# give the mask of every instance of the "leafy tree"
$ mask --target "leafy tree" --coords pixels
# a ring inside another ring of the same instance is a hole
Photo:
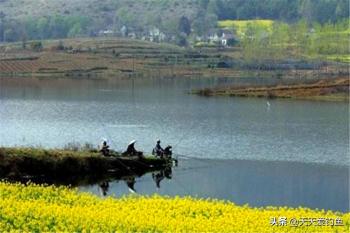
[[[42,42],[40,41],[33,41],[33,43],[32,41],[30,45],[31,49],[33,49],[35,51],[41,51],[43,47]]]
[[[270,59],[274,60],[278,60],[283,59],[289,56],[288,49],[288,48],[290,41],[289,34],[290,36],[289,27],[288,25],[284,23],[279,23],[277,22],[273,24],[272,33],[268,36],[270,37],[269,41],[269,45],[266,49],[269,53],[269,55]]]
[[[13,30],[14,29],[5,29],[4,34],[4,41],[9,42],[15,41],[15,34]]]
[[[142,26],[146,28],[147,28],[151,25],[159,28],[161,27],[162,19],[161,15],[159,14],[146,14],[145,17],[145,21],[144,21]]]
[[[4,38],[4,35],[5,27],[4,22],[0,20],[0,42],[4,40],[3,36]]]
[[[258,62],[266,58],[266,49],[268,46],[269,39],[268,38],[268,34],[265,28],[249,23],[247,23],[245,34],[241,42],[242,45],[244,58],[248,61],[253,61]]]
[[[336,20],[335,16],[336,6],[336,2],[331,0],[322,0],[318,2],[313,4],[314,12],[313,18],[312,18],[310,22],[316,21],[321,23],[325,23],[329,21],[335,22]]]
[[[236,11],[237,19],[247,19],[254,18],[255,14],[254,15],[255,10],[254,6],[249,4],[244,4],[243,6],[238,8]]]
[[[1,11],[0,12],[0,41],[4,41],[4,37],[5,25],[5,19],[6,15]]]
[[[349,5],[349,1],[347,0],[339,0],[336,7],[335,12],[336,17],[339,18],[348,18],[349,16],[349,10],[350,6]]]
[[[296,55],[299,58],[303,55],[306,48],[308,44],[308,25],[306,21],[307,20],[302,20],[295,24],[294,27],[291,32],[294,36],[294,40]]]
[[[184,33],[179,33],[181,34],[177,34],[176,37],[176,44],[180,46],[184,47],[188,45],[187,39],[187,35]]]
[[[195,33],[199,35],[206,35],[209,31],[211,29],[216,27],[217,23],[217,16],[213,14],[207,14],[206,12],[202,11],[200,11],[195,18],[192,23],[192,27]]]
[[[43,17],[41,18],[37,21],[36,30],[40,36],[41,39],[47,38],[51,35],[50,34],[48,31],[49,26],[49,22],[47,18]],[[34,38],[36,38],[35,35]]]
[[[181,33],[183,33],[187,35],[188,36],[191,32],[191,26],[190,22],[188,18],[184,16],[182,16],[179,21],[178,26],[178,31]]]
[[[70,29],[67,36],[71,38],[74,37],[80,36],[82,33],[82,28],[80,24],[81,23],[76,23],[76,25],[75,23],[71,29],[70,27]]]
[[[209,14],[213,14],[219,16],[220,16],[220,11],[216,0],[209,0],[207,7],[207,11]]]
[[[5,39],[5,32],[8,39],[20,41],[23,27],[29,40],[38,39],[58,38],[73,37],[79,35],[88,35],[95,36],[97,31],[107,27],[113,27],[118,30],[124,25],[136,32],[143,32],[149,29],[150,26],[155,26],[170,36],[175,35],[182,32],[189,36],[193,28],[194,34],[201,35],[205,34],[210,30],[215,28],[217,20],[232,19],[270,19],[287,22],[293,24],[300,19],[304,19],[307,23],[309,30],[314,21],[323,25],[329,22],[338,26],[338,21],[349,18],[349,0],[175,0],[146,0],[142,1],[134,0],[125,0],[117,1],[109,0],[107,7],[97,7],[98,10],[103,11],[108,9],[108,12],[115,11],[115,15],[107,14],[90,19],[85,16],[64,14],[51,16],[39,17],[29,17],[25,19],[18,20],[11,18],[10,14],[1,9],[0,12],[0,42]],[[307,41],[314,44],[316,49],[320,47],[317,46],[317,37]],[[338,34],[333,38],[342,42],[343,38]],[[140,10],[144,13],[138,14]],[[328,46],[324,45],[323,50]],[[185,13],[182,11],[186,7]]]
[[[126,25],[124,26],[130,27],[134,26],[135,20],[134,15],[129,12],[128,8],[124,7],[119,9],[118,9],[116,13],[116,22],[117,22],[119,26],[121,26]]]
[[[29,39],[30,38],[39,37],[37,29],[37,19],[33,18],[27,18],[22,24],[24,25],[25,31]]]
[[[162,21],[161,26],[161,30],[167,33],[168,34],[176,34],[178,29],[178,21],[176,21],[172,19],[165,19],[163,20]]]
[[[51,33],[51,37],[54,38],[65,38],[67,35],[69,29],[66,24],[65,21],[64,17],[57,15],[50,19],[49,25],[49,29]]]
[[[206,10],[207,10],[208,4],[209,4],[209,0],[198,0],[198,3],[201,9]]]
[[[24,32],[22,35],[22,49],[26,49],[27,45],[27,36]]]
[[[58,43],[57,48],[57,50],[64,50],[65,49],[64,44],[62,40],[61,39]]]

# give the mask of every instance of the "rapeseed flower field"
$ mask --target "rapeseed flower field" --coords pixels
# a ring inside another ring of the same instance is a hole
[[[263,28],[268,31],[271,31],[274,21],[272,20],[265,20],[259,19],[261,20],[223,20],[218,22],[218,26],[222,28],[231,29],[229,28],[234,28],[239,36],[242,36],[245,32],[247,28],[248,25],[251,25],[257,27]]]
[[[238,206],[231,202],[215,200],[196,199],[189,197],[175,197],[153,196],[149,197],[138,195],[129,196],[118,198],[112,197],[102,198],[86,193],[81,193],[76,190],[65,187],[60,187],[29,184],[12,184],[0,181],[0,232],[262,232],[349,232],[350,220],[350,213],[338,213],[330,211],[314,210],[303,208],[274,207],[254,208],[247,206]],[[290,219],[295,219],[300,223],[292,225]],[[316,219],[312,222],[308,220]]]

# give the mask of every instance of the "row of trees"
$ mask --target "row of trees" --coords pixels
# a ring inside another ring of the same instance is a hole
[[[49,17],[33,18],[28,18],[22,21],[17,21],[7,18],[4,14],[0,12],[0,42],[2,41],[11,42],[29,39],[33,40],[36,39],[59,38],[75,37],[78,36],[85,35],[89,33],[88,26],[90,21],[87,17],[77,16],[62,16],[58,15]]]
[[[190,20],[191,30],[197,35],[204,35],[216,26],[218,20],[233,19],[270,19],[293,23],[298,21],[302,18],[309,22],[316,22],[320,23],[335,22],[342,18],[347,18],[349,15],[349,0],[197,0],[189,1],[183,3],[191,6],[196,5],[197,9],[194,14],[185,16]],[[172,18],[167,17],[161,12],[150,14],[146,12],[140,16],[135,14],[126,6],[120,5],[121,7],[117,9],[114,21],[115,25],[120,27],[124,25],[137,28],[141,30],[149,25],[155,26],[159,28],[164,32],[173,34],[178,33],[178,21],[182,14],[176,15]],[[177,1],[159,0],[158,4],[167,8],[174,7],[172,4]]]
[[[267,60],[278,60],[290,58],[294,58],[301,59],[305,58],[318,59],[323,57],[332,55],[341,57],[350,53],[349,42],[348,36],[349,20],[342,20],[335,23],[327,23],[322,25],[319,23],[308,24],[305,19],[293,24],[279,23],[274,23],[271,31],[267,31],[266,28],[262,28],[256,25],[248,24],[245,35],[242,39],[241,43],[244,53],[245,59],[256,62]]]
[[[188,16],[181,14],[171,16],[173,17],[168,17],[160,12],[156,14],[150,14],[146,12],[140,17],[131,12],[128,7],[121,7],[116,11],[115,16],[113,23],[115,28],[120,28],[123,26],[130,28],[132,28],[136,31],[141,32],[145,31],[153,27],[157,27],[163,32],[174,35],[183,32],[183,31],[179,25],[188,24],[191,31],[198,35],[203,35],[207,33],[210,29],[215,28],[217,24],[218,18],[216,14],[210,12],[203,8],[199,8],[192,16]],[[186,34],[190,34],[187,31]]]
[[[181,42],[189,36],[206,35],[217,26],[217,21],[225,19],[272,19],[289,23],[294,23],[301,19],[305,19],[308,23],[315,22],[322,24],[330,22],[334,23],[340,19],[349,17],[349,0],[156,0],[158,1],[150,0],[141,1],[135,0],[117,0],[102,2],[99,11],[100,17],[78,16],[74,14],[67,14],[43,17],[34,17],[18,20],[14,20],[10,15],[6,16],[5,13],[0,11],[0,41],[19,41],[25,39],[36,39],[59,38],[82,36],[90,36],[95,34],[100,30],[111,28],[118,30],[125,26],[132,29],[135,32],[143,33],[155,26],[168,35],[176,35]],[[142,14],[137,10],[133,9],[142,9]],[[187,8],[191,10],[183,12]]]
[[[333,22],[340,18],[344,18],[349,16],[349,0],[198,0],[204,9],[205,8],[211,13],[216,15],[220,20],[227,19],[250,19],[255,18],[279,20],[289,22],[295,22],[302,18],[306,19],[309,22],[314,22],[325,23],[330,21]]]

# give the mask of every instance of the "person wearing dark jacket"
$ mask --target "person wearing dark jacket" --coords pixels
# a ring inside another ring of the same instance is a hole
[[[156,143],[156,145],[154,149],[153,150],[153,154],[154,154],[160,157],[163,157],[164,151],[165,150],[161,147],[160,143],[162,142],[158,139]]]
[[[108,144],[107,146],[107,142],[105,139],[102,144],[102,149],[101,147],[100,152],[105,156],[109,156],[109,152],[110,152]]]

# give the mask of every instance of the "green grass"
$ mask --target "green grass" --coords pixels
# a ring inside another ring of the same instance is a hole
[[[19,177],[26,175],[41,175],[43,174],[51,176],[65,176],[75,174],[86,174],[90,171],[99,172],[103,172],[104,168],[108,167],[108,163],[104,159],[97,151],[76,151],[53,149],[49,150],[40,148],[7,148],[2,147],[0,150],[0,174],[2,177],[6,177],[10,176]]]
[[[54,149],[32,148],[23,148],[19,147],[17,148],[13,147],[9,148],[3,148],[0,148],[0,155],[4,156],[19,157],[28,156],[37,158],[48,157],[58,159],[66,157],[72,157],[79,158],[95,156],[99,156],[100,154],[95,150],[87,151],[89,150],[74,150],[58,149]]]
[[[329,60],[339,62],[346,63],[350,63],[350,56],[349,54],[343,55],[338,54],[336,55],[330,55],[326,56],[326,59]]]
[[[130,169],[135,173],[143,173],[150,169],[150,164],[155,168],[162,168],[167,162],[147,156],[143,158],[130,157],[120,156],[120,154],[113,152],[114,157],[119,159],[114,159],[110,157],[105,157],[95,149],[89,150],[81,150],[53,149],[31,148],[0,147],[0,177],[9,177],[18,178],[29,175],[30,176],[42,176],[56,178],[60,179],[72,176],[85,176],[89,175],[98,176],[104,176],[108,171],[112,169],[116,170],[120,173],[129,173]]]

